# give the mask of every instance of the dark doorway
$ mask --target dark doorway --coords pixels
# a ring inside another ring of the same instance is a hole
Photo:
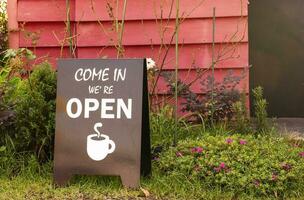
[[[250,64],[252,64],[250,75],[251,88],[261,85],[264,89],[265,96],[269,103],[268,112],[271,117],[304,117],[304,16],[304,0],[252,0],[249,6],[249,30],[250,52]]]

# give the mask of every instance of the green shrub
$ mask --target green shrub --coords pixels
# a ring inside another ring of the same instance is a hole
[[[233,104],[232,109],[233,107],[234,119],[234,123],[232,123],[233,125],[234,130],[238,132],[239,133],[251,133],[252,131],[252,130],[249,118],[248,111],[247,113],[246,98],[247,98],[245,93],[242,93],[241,98],[241,100],[234,103]]]
[[[175,121],[173,115],[173,109],[169,106],[165,106],[157,112],[152,112],[150,116],[150,121],[151,137],[151,141],[153,141],[153,145],[155,146],[160,145],[168,145],[173,143],[173,136],[175,129]]]
[[[233,74],[233,70],[229,70],[227,74],[224,76],[223,81],[215,81],[214,77],[209,76],[201,82],[201,90],[206,92],[203,98],[199,95],[190,90],[190,86],[183,87],[185,91],[180,95],[186,100],[182,104],[182,111],[192,112],[201,114],[197,117],[197,121],[201,121],[200,116],[202,116],[206,124],[213,126],[213,123],[224,122],[230,120],[234,117],[233,108],[233,103],[234,103],[240,100],[241,94],[239,90],[237,90],[237,86],[240,82],[245,76],[245,72],[239,76]]]
[[[33,61],[36,57],[33,52],[25,48],[21,48],[19,49],[9,49],[3,52],[3,56],[1,60],[2,67],[0,69],[0,111],[4,110],[5,111],[11,110],[11,108],[15,100],[11,97],[15,91],[18,87],[22,80],[22,77],[28,75],[29,71],[25,70],[31,61]]]
[[[18,151],[29,151],[35,153],[39,160],[42,161],[52,157],[53,149],[53,143],[55,124],[55,111],[56,89],[56,74],[51,68],[50,64],[46,63],[42,63],[36,67],[28,79],[22,81],[22,83],[18,88],[16,92],[10,96],[11,101],[15,101],[15,105],[14,110],[16,114],[15,128],[16,128],[13,138],[14,144]]]
[[[263,88],[259,86],[254,89],[253,88],[254,104],[254,112],[256,120],[256,127],[258,132],[267,132],[269,129],[269,125],[267,119],[268,116],[267,111],[267,102],[265,98],[264,100],[263,93]]]
[[[197,126],[201,126],[204,127],[204,125],[197,125],[193,126],[188,119],[195,115],[193,114],[189,114],[179,117],[178,120],[177,125],[175,125],[175,120],[173,112],[173,109],[170,105],[165,106],[157,112],[151,112],[150,117],[150,124],[151,136],[152,146],[160,146],[168,147],[174,143],[174,133],[177,132],[177,140],[180,140],[191,137],[194,138],[199,135],[204,129],[198,131]]]
[[[203,188],[216,188],[220,187],[224,191],[231,191],[237,194],[264,195],[279,197],[284,197],[288,195],[297,194],[304,184],[304,145],[293,146],[282,138],[277,138],[265,136],[260,136],[256,137],[247,135],[247,136],[236,135],[230,136],[216,136],[206,135],[200,139],[194,140],[186,140],[179,143],[177,147],[173,147],[161,154],[159,159],[154,163],[162,171],[163,175],[182,174],[187,177],[187,181],[200,182]]]
[[[14,135],[15,132],[13,123],[15,118],[14,105],[17,103],[14,101],[20,97],[14,97],[17,89],[22,83],[22,77],[28,74],[29,72],[26,68],[33,59],[35,59],[33,52],[25,48],[21,48],[19,49],[9,49],[3,52],[2,56],[0,56],[1,60],[0,61],[1,65],[0,72],[0,125],[1,123],[0,130],[0,145],[6,145],[7,143],[12,144],[9,136]]]

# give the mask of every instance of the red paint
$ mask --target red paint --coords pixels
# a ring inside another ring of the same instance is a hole
[[[195,68],[205,69],[210,67],[212,55],[212,9],[216,6],[216,56],[221,49],[236,47],[231,59],[231,53],[222,58],[216,65],[215,75],[216,81],[223,81],[223,77],[227,74],[229,69],[233,69],[236,74],[240,75],[244,68],[248,67],[248,40],[247,25],[248,17],[247,0],[180,0],[182,13],[193,11],[181,25],[179,37],[180,49],[180,70],[179,77],[187,83],[197,77]],[[10,33],[10,47],[31,47],[40,58],[37,62],[47,58],[51,63],[55,63],[56,58],[69,56],[66,26],[65,22],[67,17],[66,0],[18,0],[17,8],[17,0],[8,0],[9,30],[18,30]],[[165,54],[164,48],[160,49],[161,40],[160,33],[160,23],[166,24],[170,7],[171,0],[128,0],[123,41],[125,49],[125,57],[133,58],[138,57],[152,57],[159,66]],[[117,56],[114,46],[117,35],[109,29],[113,26],[106,7],[106,2],[113,3],[117,0],[104,1],[100,0],[71,0],[70,15],[74,38],[76,42],[76,53],[78,58],[95,58],[106,56],[112,58]],[[164,38],[164,44],[169,44],[174,30],[175,16],[174,6]],[[174,45],[169,50],[165,63],[164,69],[169,71],[174,69],[175,56]],[[249,93],[249,77],[247,69],[245,78],[238,84],[237,88]],[[204,94],[199,81],[205,80],[208,72],[190,87],[194,92]],[[157,88],[159,95],[167,92],[167,83],[161,78]],[[33,32],[37,32],[38,40],[33,42],[32,38]],[[163,21],[160,20],[160,8],[161,4],[163,8]],[[118,8],[122,10],[122,0]],[[94,3],[94,9],[92,9],[90,2]],[[240,44],[231,43],[241,40]],[[98,19],[103,27],[97,23]],[[202,6],[197,6],[202,2]],[[231,38],[236,33],[235,37]]]
[[[247,0],[242,1],[240,0],[186,0],[180,0],[180,13],[187,13],[187,18],[207,18],[212,16],[212,12],[213,7],[217,7],[217,17],[246,16],[247,16]],[[127,5],[126,20],[154,20],[155,18],[160,19],[161,17],[161,13],[162,11],[162,18],[166,20],[169,16],[171,4],[172,0],[129,0]],[[103,1],[99,0],[86,1],[84,0],[76,1],[76,8],[78,12],[76,12],[76,21],[95,21],[98,19],[102,21],[107,21],[111,20],[108,10],[106,6],[108,1],[110,2],[115,12],[116,4],[116,0]],[[173,5],[173,9],[171,14],[171,18],[174,18],[176,15],[175,9],[175,5]],[[123,6],[123,1],[119,1],[119,10],[122,10]],[[119,19],[123,18],[122,17],[122,12],[118,12]],[[161,7],[164,9],[161,11]]]
[[[40,47],[36,48],[30,48],[35,54],[37,56],[37,60],[36,63],[39,63],[45,61],[45,60],[49,62],[55,67],[56,65],[56,59],[59,58],[69,58],[70,56],[69,48],[67,47],[62,48],[60,47]]]
[[[66,0],[18,0],[18,14],[17,18],[19,22],[44,22],[55,21],[66,21],[67,18],[66,9],[67,11]],[[70,0],[70,18],[73,22],[75,19],[75,0]]]
[[[208,68],[212,62],[212,48],[211,44],[190,44],[188,45],[184,45],[180,47],[180,54],[179,59],[180,69],[188,69],[189,67],[204,68]],[[248,43],[241,43],[234,46],[227,44],[222,45],[217,43],[216,47],[216,52],[221,52],[219,56],[223,59],[216,64],[216,68],[243,68],[248,66]],[[160,51],[158,46],[153,46],[151,49],[151,46],[125,46],[125,57],[131,58],[146,57],[152,57],[160,66],[162,61],[167,50],[165,49]],[[116,58],[117,54],[115,47],[78,47],[78,58],[100,58],[104,57],[111,58]],[[164,69],[174,69],[175,57],[175,50],[173,45],[168,52],[167,58]],[[223,48],[235,49],[236,51],[225,55],[225,49]]]
[[[8,20],[9,40],[9,44],[10,48],[18,48],[19,46],[19,36],[17,16],[17,0],[9,0],[7,3],[7,8],[8,16],[9,22]]]
[[[77,32],[79,35],[77,42],[77,46],[112,46],[117,43],[117,34],[111,30],[112,26],[112,23],[106,22],[101,25],[95,22],[81,22],[77,28]],[[143,23],[140,21],[128,21],[125,25],[124,37],[123,38],[124,45],[157,45],[161,44],[160,30],[160,25],[153,21],[144,21]],[[193,44],[212,43],[212,19],[193,19],[191,20],[185,20],[180,27],[179,38],[179,42],[182,44]],[[247,28],[247,18],[219,18],[216,22],[217,31],[215,37],[215,42],[219,43],[231,41],[236,42],[241,40],[245,42],[248,41]],[[171,20],[167,30],[163,37],[165,44],[169,44],[174,31],[174,25],[175,21]],[[237,32],[238,28],[240,32]]]
[[[20,32],[20,46],[23,47],[46,47],[67,46],[68,44],[68,39],[69,35],[66,29],[65,23],[63,22],[53,22],[41,23],[35,22],[33,23],[26,23]],[[36,40],[36,35],[38,38],[38,40]],[[72,30],[73,28],[73,23],[72,25]]]

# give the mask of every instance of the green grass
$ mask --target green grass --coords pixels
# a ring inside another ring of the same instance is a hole
[[[36,174],[35,176],[31,176],[24,174],[11,178],[5,177],[1,177],[0,182],[0,199],[27,199],[31,200],[42,199],[50,199],[54,200],[73,199],[190,199],[240,199],[274,199],[273,197],[266,198],[268,197],[259,198],[244,194],[241,195],[236,198],[234,192],[226,192],[215,188],[212,190],[201,187],[201,185],[198,181],[190,182],[187,178],[180,174],[173,174],[169,176],[160,176],[157,172],[149,179],[143,179],[141,185],[142,188],[149,191],[150,195],[146,198],[144,194],[140,189],[136,190],[125,189],[121,185],[118,177],[91,177],[79,176],[74,178],[68,187],[59,188],[55,188],[52,183],[52,177],[51,173],[43,175],[41,174]]]
[[[185,174],[178,170],[169,173],[165,173],[160,170],[158,162],[153,162],[153,175],[149,178],[142,178],[141,183],[141,188],[137,189],[127,189],[122,186],[119,177],[85,176],[75,176],[67,187],[54,187],[52,178],[53,164],[52,162],[41,165],[39,165],[34,156],[13,154],[7,153],[5,162],[2,162],[0,169],[0,199],[30,199],[28,200],[45,199],[59,200],[66,199],[121,199],[190,199],[221,199],[225,200],[234,199],[275,199],[274,195],[257,196],[256,194],[238,193],[234,191],[222,189],[214,185],[207,185],[204,181],[196,179]],[[304,186],[303,189],[298,189],[296,194],[288,194],[288,196],[293,196],[298,198],[283,198],[286,199],[304,199],[300,193],[304,194]],[[149,191],[149,195],[146,197],[143,191]],[[201,132],[197,132],[195,137],[199,139],[197,136]],[[227,136],[232,134],[227,132]]]
[[[0,199],[34,199],[54,199],[58,200],[67,199],[233,199],[234,194],[216,189],[210,190],[204,189],[198,181],[191,182],[182,174],[172,174],[169,176],[162,176],[156,171],[154,171],[154,175],[150,178],[143,178],[141,182],[141,187],[150,192],[150,195],[146,198],[141,189],[133,190],[123,188],[118,177],[103,177],[93,176],[95,177],[80,176],[74,177],[69,186],[60,188],[53,187],[51,170],[49,165],[47,165],[48,170],[38,173],[30,173],[27,171],[22,172],[17,176],[11,178],[3,176],[0,179]],[[240,199],[255,199],[254,197],[246,196],[241,196]]]

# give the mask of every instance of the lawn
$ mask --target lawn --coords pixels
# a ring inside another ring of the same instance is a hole
[[[233,193],[224,193],[219,190],[215,190],[209,191],[202,188],[196,183],[191,183],[185,176],[183,180],[180,175],[162,176],[155,171],[154,174],[151,178],[142,179],[141,189],[133,190],[123,188],[118,177],[88,177],[80,176],[73,179],[68,187],[60,188],[55,188],[52,183],[52,176],[50,168],[45,174],[34,173],[36,174],[27,173],[21,174],[15,177],[10,178],[6,177],[1,177],[0,182],[0,193],[1,199],[59,199],[57,200],[66,199],[198,199],[202,198],[207,199],[217,199],[215,198],[230,199],[233,197]]]

